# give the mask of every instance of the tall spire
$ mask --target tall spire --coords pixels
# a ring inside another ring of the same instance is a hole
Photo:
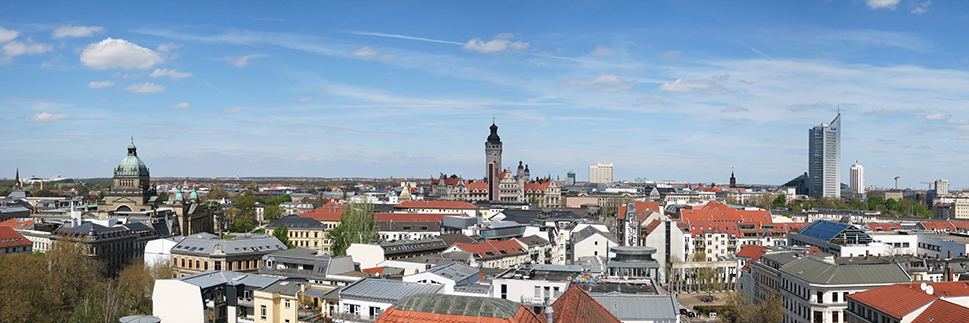
[[[18,166],[16,170],[15,181],[15,186],[14,188],[18,190],[21,189],[21,183],[19,175],[19,168]]]

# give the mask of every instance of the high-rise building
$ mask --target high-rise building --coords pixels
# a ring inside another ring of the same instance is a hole
[[[571,171],[570,170],[567,174],[567,178],[565,184],[566,185],[575,185],[576,180],[576,176],[575,172]]]
[[[940,179],[940,180],[935,181],[935,187],[936,195],[939,196],[947,196],[949,193],[949,188],[948,181],[944,179]]]
[[[841,130],[840,121],[840,112],[831,123],[824,123],[809,130],[809,152],[808,187],[810,196],[840,197],[840,134]]]
[[[858,193],[863,194],[865,193],[864,167],[858,163],[856,159],[856,163],[851,166],[851,179],[850,186],[851,184],[851,189]]]
[[[597,164],[589,167],[589,183],[601,183],[608,184],[613,182],[613,163],[598,163]]]
[[[492,163],[496,166],[496,170],[502,171],[501,165],[502,143],[497,133],[498,128],[494,122],[490,129],[491,132],[485,144],[486,162],[486,171],[485,175],[488,179],[493,169]]]

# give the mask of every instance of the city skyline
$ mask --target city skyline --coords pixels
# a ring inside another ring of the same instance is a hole
[[[565,177],[604,160],[615,164],[615,180],[647,179],[726,183],[733,168],[739,183],[782,184],[808,170],[804,130],[829,120],[839,110],[844,116],[840,159],[863,161],[867,184],[892,188],[897,175],[899,187],[927,188],[922,183],[946,178],[955,187],[969,187],[969,175],[963,175],[969,137],[969,45],[954,31],[969,28],[969,4],[887,0],[807,3],[689,1],[685,2],[379,3],[279,3],[185,2],[167,7],[149,2],[102,6],[72,2],[2,3],[0,11],[0,170],[25,176],[110,177],[133,135],[141,157],[156,177],[216,177],[255,176],[320,177],[436,177],[440,172],[479,179],[484,144],[492,121],[499,125],[505,166],[521,160],[530,165],[533,176]],[[838,181],[849,183],[847,167]]]

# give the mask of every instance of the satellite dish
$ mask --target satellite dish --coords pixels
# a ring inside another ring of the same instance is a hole
[[[925,290],[927,294],[932,295],[934,295],[934,288],[932,286],[928,286],[926,290]]]
[[[920,286],[921,290],[925,291],[927,288],[928,287],[926,283],[924,281]]]

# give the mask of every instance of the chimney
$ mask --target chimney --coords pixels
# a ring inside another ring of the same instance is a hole
[[[870,256],[870,252],[867,250],[866,249],[865,256],[865,260],[869,260]]]
[[[545,311],[546,319],[546,323],[554,323],[553,314],[554,314],[554,310],[552,306],[546,306]]]
[[[939,260],[940,260],[941,256],[940,258],[940,254],[935,255],[937,256],[936,259]]]
[[[950,260],[953,256],[952,252],[950,250],[948,253],[948,257]]]
[[[946,281],[954,281],[954,277],[953,268],[949,267],[947,269],[947,274]]]

